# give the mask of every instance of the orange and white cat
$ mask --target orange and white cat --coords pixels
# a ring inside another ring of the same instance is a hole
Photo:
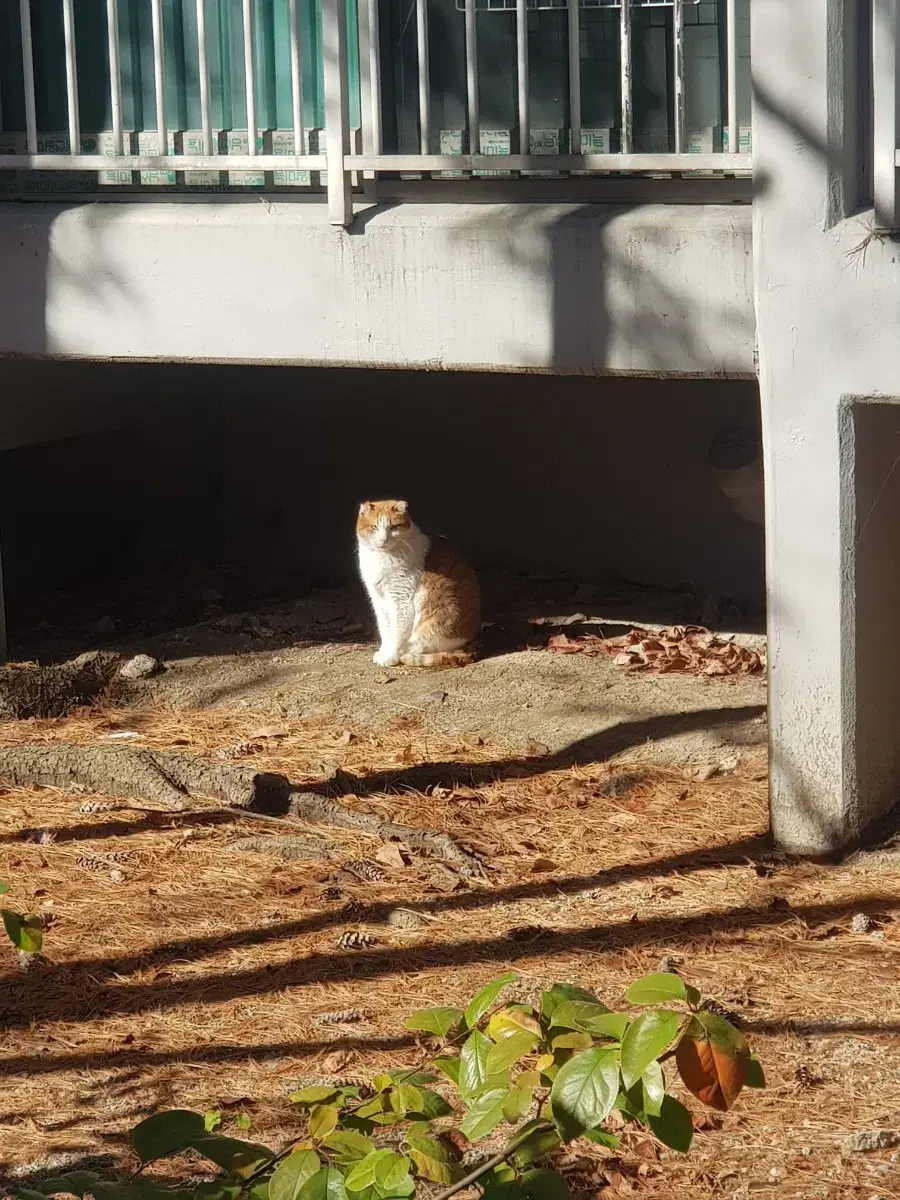
[[[375,614],[381,644],[372,661],[379,666],[425,666],[462,665],[472,660],[474,641],[480,629],[480,592],[473,568],[442,538],[429,538],[411,520],[406,500],[365,501],[360,508],[356,525],[360,573]]]

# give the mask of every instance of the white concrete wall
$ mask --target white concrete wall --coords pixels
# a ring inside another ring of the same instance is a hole
[[[889,432],[882,421],[873,435],[893,442],[891,453],[860,456],[885,478],[854,478],[854,435],[840,436],[842,397],[889,396],[900,392],[900,257],[895,243],[867,239],[870,217],[857,211],[855,36],[860,12],[853,0],[754,0],[752,7],[755,183],[753,238],[767,493],[773,827],[778,840],[792,849],[823,853],[853,842],[867,824],[895,805],[900,791],[896,745],[900,721],[896,619],[900,598],[894,586],[889,604],[873,602],[873,590],[891,588],[900,546],[900,520],[871,522],[858,508],[861,497],[868,508],[894,500],[883,488],[900,455],[900,418]],[[869,648],[879,620],[880,654],[860,659],[856,642],[862,620]],[[868,569],[879,554],[885,567],[881,572]],[[860,572],[859,554],[867,554],[866,570]]]
[[[739,205],[671,206],[401,204],[368,210],[346,231],[329,226],[322,205],[273,203],[254,197],[250,203],[100,203],[70,206],[38,203],[0,204],[0,353],[291,363],[751,377],[755,376],[749,208]]]

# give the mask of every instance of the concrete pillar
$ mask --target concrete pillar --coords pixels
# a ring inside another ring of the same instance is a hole
[[[792,851],[823,856],[855,844],[870,824],[893,807],[900,795],[900,653],[897,635],[900,594],[900,410],[889,399],[900,392],[900,254],[892,241],[871,238],[871,213],[867,214],[868,150],[863,99],[869,93],[866,0],[752,0],[755,201],[753,231],[755,290],[766,481],[770,679],[772,829],[779,844]]]

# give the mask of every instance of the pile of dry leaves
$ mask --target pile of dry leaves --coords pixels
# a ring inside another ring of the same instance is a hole
[[[736,643],[732,638],[718,635],[703,627],[690,625],[665,628],[657,631],[635,628],[622,637],[609,638],[593,635],[583,635],[571,638],[564,632],[549,638],[548,647],[552,652],[569,654],[608,655],[616,664],[635,670],[653,670],[659,673],[685,672],[705,676],[732,676],[758,673],[765,669],[765,654]]]

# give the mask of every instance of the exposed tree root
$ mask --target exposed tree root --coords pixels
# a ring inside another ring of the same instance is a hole
[[[387,822],[372,814],[352,810],[336,800],[313,792],[296,790],[284,776],[256,771],[248,766],[216,764],[192,755],[123,747],[59,745],[0,747],[0,780],[15,787],[47,786],[127,798],[136,809],[171,812],[208,811],[190,803],[191,799],[212,799],[249,816],[286,825],[293,818],[361,832],[384,841],[401,841],[424,856],[453,862],[461,875],[484,875],[484,868],[477,856],[461,847],[451,836],[437,831]]]

